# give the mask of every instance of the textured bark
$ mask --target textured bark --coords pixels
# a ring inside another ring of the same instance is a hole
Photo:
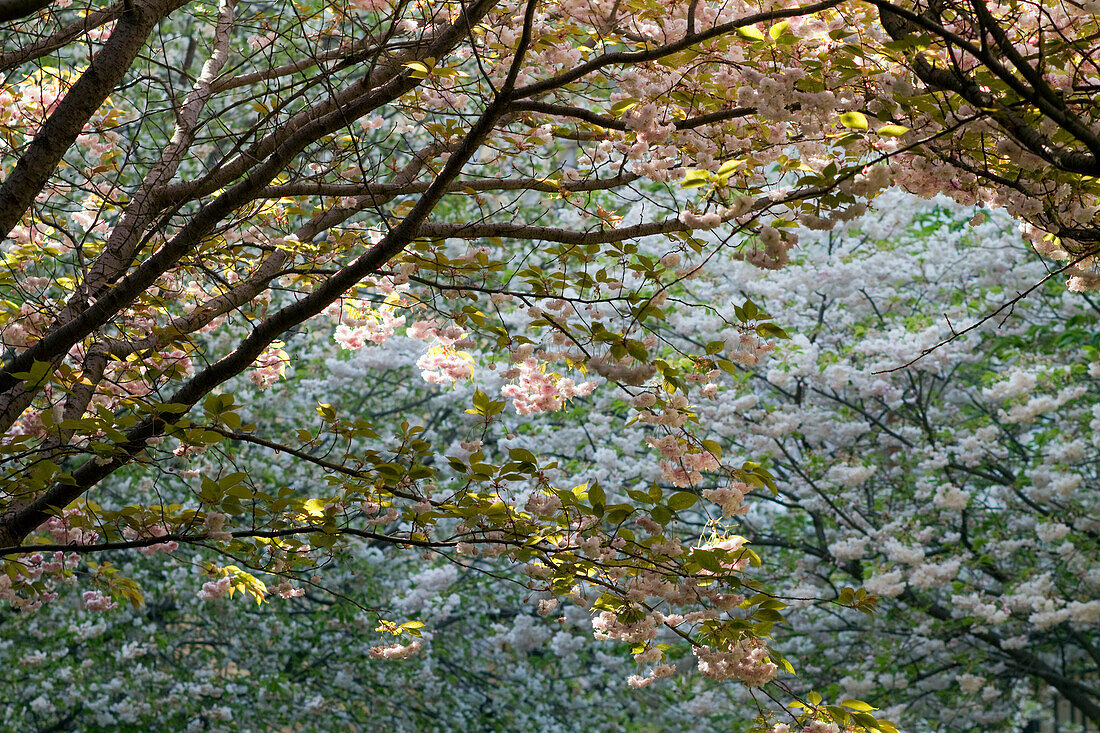
[[[402,67],[381,88],[362,90],[353,104],[314,118],[292,133],[276,151],[244,179],[207,205],[169,242],[77,318],[57,329],[14,360],[4,376],[16,385],[5,396],[3,419],[11,424],[31,401],[36,386],[25,384],[13,376],[26,363],[63,358],[69,347],[111,318],[148,287],[237,208],[255,197],[287,164],[311,142],[409,90],[419,83]],[[288,330],[320,312],[354,284],[376,271],[406,247],[495,126],[507,112],[508,97],[524,53],[518,53],[511,78],[449,158],[446,165],[410,212],[382,241],[299,300],[262,321],[232,352],[192,377],[167,402],[191,408],[222,383],[246,370],[271,342]],[[0,546],[17,545],[51,515],[51,508],[66,506],[143,452],[148,440],[163,434],[174,414],[152,414],[126,433],[126,441],[117,445],[118,452],[111,460],[90,460],[72,472],[72,480],[56,484],[20,506],[12,506],[0,522]],[[470,14],[439,37],[435,51],[440,57],[463,38],[467,22],[474,22],[494,5],[496,0],[486,0],[472,7]]]
[[[0,22],[7,22],[28,16],[46,7],[50,4],[51,0],[0,0]]]
[[[166,0],[153,0],[149,2],[137,2],[121,16],[105,45],[94,57],[87,69],[69,90],[32,141],[12,171],[0,186],[0,232],[5,238],[19,222],[48,181],[67,150],[71,147],[91,117],[125,76],[156,24],[169,12],[170,6]]]

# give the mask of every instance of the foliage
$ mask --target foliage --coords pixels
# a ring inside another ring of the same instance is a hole
[[[1027,234],[1043,253],[1066,260],[1072,290],[1091,289],[1098,143],[1094,130],[1093,8],[1059,4],[902,5],[825,0],[812,5],[634,1],[260,3],[129,0],[115,6],[4,6],[0,222],[8,241],[1,270],[4,366],[0,376],[2,597],[24,613],[39,609],[76,575],[93,584],[80,603],[93,612],[142,603],[152,590],[98,553],[173,555],[185,544],[199,548],[200,598],[292,596],[365,543],[436,554],[460,565],[508,561],[547,604],[563,598],[594,612],[597,635],[627,643],[644,671],[631,684],[649,688],[689,648],[703,677],[741,681],[760,704],[758,726],[783,728],[766,699],[802,700],[786,720],[815,732],[845,725],[891,731],[861,704],[825,707],[817,693],[800,694],[770,638],[783,616],[788,588],[770,588],[751,570],[761,559],[730,523],[746,494],[778,490],[760,455],[724,451],[703,408],[722,377],[757,361],[788,333],[753,301],[722,302],[699,288],[710,264],[732,255],[770,270],[788,263],[797,223],[824,230],[856,216],[893,180],[916,192],[996,204],[1028,222]],[[447,429],[400,411],[417,392],[402,381],[370,387],[380,409],[318,399],[307,418],[249,410],[256,389],[271,388],[330,335],[353,352],[408,338],[426,344],[415,365],[427,383],[470,385],[462,411],[443,414]],[[540,445],[489,440],[501,424],[533,436],[545,414],[585,421],[600,413],[632,425],[661,458],[641,481],[628,487],[576,474],[571,455],[547,456]],[[366,603],[378,657],[408,657],[420,650],[421,627]],[[666,324],[702,311],[718,316],[702,340],[670,335]],[[851,590],[816,600],[871,611],[876,599]],[[610,401],[604,413],[574,410],[585,397]],[[281,458],[256,466],[260,448]]]

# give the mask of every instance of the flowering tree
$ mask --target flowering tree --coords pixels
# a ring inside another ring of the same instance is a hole
[[[756,360],[786,334],[749,301],[729,313],[713,339],[696,345],[662,336],[671,313],[698,304],[685,287],[724,246],[758,267],[785,265],[797,222],[824,229],[856,215],[893,179],[914,190],[1004,206],[1030,224],[1029,235],[1044,253],[1070,259],[1071,288],[1091,288],[1095,155],[1091,9],[1072,5],[895,5],[888,3],[528,2],[391,2],[186,5],[156,0],[105,7],[5,5],[0,128],[4,140],[0,224],[6,234],[0,396],[3,596],[26,610],[52,599],[59,582],[87,569],[101,587],[85,591],[83,604],[92,611],[142,597],[136,582],[109,562],[79,560],[111,551],[175,552],[182,543],[211,549],[202,597],[268,594],[258,571],[306,581],[351,539],[445,554],[452,559],[505,557],[524,568],[533,589],[596,609],[600,635],[630,643],[647,670],[633,681],[640,687],[673,672],[657,629],[689,641],[702,674],[758,687],[773,682],[785,662],[765,643],[783,604],[742,572],[759,558],[721,524],[688,543],[675,530],[679,516],[705,499],[716,515],[734,515],[748,491],[774,486],[759,464],[730,460],[698,421],[697,401],[715,393],[717,375]],[[370,349],[399,334],[428,343],[417,369],[432,384],[471,381],[470,422],[455,426],[459,451],[428,439],[419,415],[395,425],[325,401],[289,432],[246,420],[242,407],[286,372],[302,332],[325,328],[345,349]],[[529,447],[483,451],[490,428],[511,414],[559,413],[600,389],[622,395],[663,461],[649,486],[609,492],[598,481],[560,486],[555,462]],[[236,454],[249,446],[290,456],[321,480],[295,483],[281,473],[238,470]],[[810,698],[790,724],[879,726],[862,703],[827,708]],[[415,654],[418,626],[379,615],[377,655]],[[822,600],[868,610],[874,600],[850,590]]]
[[[1049,689],[1078,704],[1092,696],[1096,558],[1086,447],[1069,445],[1059,436],[1085,433],[1097,404],[1091,386],[1092,340],[1088,304],[1051,286],[1017,305],[1011,319],[944,347],[904,372],[884,373],[983,314],[1008,293],[1026,288],[1042,274],[1004,221],[971,214],[891,195],[883,215],[855,220],[840,236],[803,234],[800,257],[781,272],[761,276],[739,262],[714,263],[693,288],[727,302],[764,299],[799,335],[759,366],[721,382],[699,410],[722,447],[767,457],[779,480],[779,496],[750,503],[740,529],[767,557],[760,580],[801,598],[833,596],[833,587],[861,583],[882,597],[874,617],[794,600],[777,640],[802,678],[839,699],[860,698],[881,706],[906,729],[1007,730],[1055,712]],[[523,577],[492,561],[466,558],[461,566],[376,543],[344,553],[323,574],[329,596],[302,585],[303,595],[261,606],[204,598],[192,579],[210,555],[152,553],[127,566],[127,574],[151,590],[145,606],[80,614],[65,599],[4,619],[3,663],[18,671],[12,694],[33,704],[6,708],[9,727],[46,727],[64,719],[95,727],[172,720],[176,727],[289,725],[327,729],[336,721],[397,729],[570,728],[579,715],[604,730],[635,729],[644,721],[661,729],[726,730],[751,699],[698,676],[625,694],[621,689],[633,661],[593,642],[589,614],[577,605],[533,607]],[[416,377],[426,344],[399,334],[377,347],[335,352],[324,329],[296,336],[296,359],[285,380],[252,398],[243,415],[287,440],[318,402],[354,406],[377,425],[401,420],[386,409],[423,416],[426,439],[464,453],[461,414],[476,387],[466,382],[442,390]],[[645,423],[624,427],[631,405],[603,390],[571,403],[569,413],[508,414],[481,436],[489,455],[524,447],[559,459],[558,481],[597,480],[611,494],[663,482],[660,456],[648,451]],[[357,604],[426,623],[415,655],[397,664],[369,654],[377,642]],[[322,479],[301,462],[255,446],[234,451],[233,462],[262,483],[301,485]],[[944,456],[983,462],[1015,476],[1020,496],[1002,497],[979,464],[970,482],[945,477]],[[702,309],[677,313],[663,334],[668,339],[709,340],[723,322]],[[678,532],[689,539],[705,516],[684,510]],[[1029,401],[1007,411],[1005,389],[1029,389]],[[1019,427],[1010,442],[990,439],[1002,420]],[[220,459],[209,454],[192,459],[211,471]],[[983,584],[995,557],[1000,560],[994,586]],[[1076,464],[1059,464],[1066,450],[1083,454]],[[60,678],[69,692],[61,697],[48,693]],[[139,480],[115,490],[142,494]],[[1046,506],[1052,502],[1060,521],[1051,526]],[[950,518],[966,524],[965,543]],[[672,663],[687,661],[670,646]]]
[[[985,314],[1042,280],[1045,269],[1022,249],[1006,221],[980,213],[970,221],[934,202],[918,207],[890,195],[891,213],[853,223],[843,237],[834,232],[805,243],[808,258],[767,279],[729,273],[729,288],[771,303],[776,314],[799,332],[779,356],[745,376],[743,391],[728,390],[699,413],[734,445],[767,459],[781,492],[753,505],[742,528],[782,577],[801,581],[801,594],[813,598],[839,586],[859,584],[882,599],[873,618],[812,604],[789,612],[792,634],[783,645],[809,679],[835,682],[845,695],[888,706],[892,718],[941,730],[1017,730],[1022,722],[1051,717],[1058,697],[1083,720],[1100,720],[1097,665],[1100,565],[1095,484],[1096,358],[1096,302],[1048,284],[993,320]],[[948,342],[902,371],[897,369],[948,338]],[[973,322],[984,325],[953,339]]]

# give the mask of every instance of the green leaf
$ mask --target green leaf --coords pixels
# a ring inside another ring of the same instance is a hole
[[[635,107],[640,103],[636,100],[625,99],[627,100],[622,100],[614,104],[609,110],[611,114],[617,117],[621,116],[626,112]]]
[[[744,164],[744,160],[732,159],[731,160],[724,162],[717,171],[717,175],[722,176],[728,175],[739,167]]]
[[[849,699],[840,702],[842,706],[855,710],[863,712],[871,712],[878,709],[865,702],[853,699]]]
[[[754,26],[743,26],[737,29],[737,33],[743,37],[751,40],[760,41],[764,41],[765,37],[763,33]]]
[[[734,375],[738,373],[737,367],[734,362],[727,360],[718,360],[717,365],[721,370],[729,374]]]
[[[597,483],[592,485],[588,492],[589,501],[591,502],[594,507],[597,504],[602,506],[606,504],[606,495],[603,489]]]
[[[411,70],[411,77],[419,79],[425,79],[431,71],[431,67],[420,61],[415,61],[404,64],[404,65]]]
[[[699,497],[692,493],[680,491],[673,494],[668,501],[668,505],[672,510],[677,512],[685,510],[696,504]]]
[[[672,516],[668,508],[663,505],[656,505],[650,513],[652,519],[662,525],[667,525],[671,520]]]
[[[873,716],[867,713],[855,712],[851,714],[853,721],[860,725],[873,730],[881,730],[879,723]]]
[[[511,448],[508,452],[511,460],[523,462],[536,463],[536,458],[534,454],[528,450],[520,448]]]
[[[12,374],[14,378],[36,384],[42,380],[50,370],[51,366],[50,362],[40,361],[35,360],[32,365],[29,371],[25,372],[20,372]]]
[[[850,129],[859,130],[867,130],[869,126],[867,117],[858,111],[850,111],[841,115],[840,121],[843,126]]]
[[[632,514],[633,510],[622,505],[618,505],[613,509],[608,511],[606,520],[613,524],[618,524],[622,522]]]
[[[722,573],[726,571],[716,557],[713,551],[695,549],[691,554],[691,558],[696,562],[704,569],[716,573]]]
[[[710,177],[710,172],[705,170],[690,170],[685,176],[680,185],[684,188],[697,188],[706,184]]]
[[[489,405],[489,399],[486,393],[485,393],[479,389],[474,392],[472,400],[473,406],[478,409],[478,414],[484,414]]]
[[[767,322],[758,324],[755,330],[761,336],[782,339],[789,339],[790,337],[784,329],[774,323]]]
[[[900,125],[890,124],[882,126],[876,130],[876,133],[881,136],[897,137],[903,135],[909,131],[909,128]]]

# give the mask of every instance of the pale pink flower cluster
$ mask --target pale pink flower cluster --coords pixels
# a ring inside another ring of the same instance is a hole
[[[457,350],[450,346],[434,345],[416,361],[416,366],[421,369],[423,379],[429,383],[440,384],[451,383],[471,378],[474,372],[473,358],[466,352]]]
[[[57,598],[58,594],[51,589],[58,583],[73,580],[72,570],[80,563],[80,556],[75,553],[68,554],[58,551],[49,556],[36,553],[24,558],[17,572],[12,575],[0,572],[0,601],[6,601],[15,609],[23,611],[32,611]]]
[[[656,400],[652,394],[644,393],[635,398],[634,405],[643,411],[639,419],[648,424],[677,428],[681,427],[688,422],[692,415],[688,399],[683,393],[678,393],[662,403],[660,412],[649,408],[654,407]]]
[[[404,645],[396,643],[391,645],[377,646],[370,648],[369,652],[372,657],[384,659],[407,659],[421,650],[421,641],[415,640],[408,645]]]
[[[649,444],[658,449],[663,459],[659,464],[664,478],[677,487],[695,486],[703,480],[703,472],[719,470],[721,464],[711,452],[696,452],[685,442],[672,434],[658,439],[648,438]]]
[[[960,511],[966,508],[969,502],[970,494],[963,490],[953,485],[940,486],[933,497],[933,504],[941,509]]]
[[[723,556],[732,553],[736,553],[742,549],[746,541],[742,536],[732,536],[720,540],[714,541],[700,547],[692,547],[691,551],[701,550],[714,552],[717,560],[721,567],[728,572],[739,572],[747,566],[749,561],[747,557],[741,557],[731,560]],[[700,575],[712,574],[711,571],[701,570]]]
[[[86,37],[91,42],[103,42],[109,37],[114,27],[115,23],[114,21],[95,28],[88,30]]]
[[[744,504],[744,497],[752,488],[740,481],[734,481],[728,485],[713,489],[704,489],[701,493],[704,498],[720,506],[722,515],[726,517],[733,516],[745,513],[748,509]]]
[[[548,493],[533,493],[528,500],[525,506],[525,510],[534,515],[545,517],[553,516],[561,508],[562,504],[561,500],[557,495]]]
[[[646,687],[652,684],[657,680],[672,675],[675,670],[674,666],[667,664],[662,664],[654,666],[648,675],[633,675],[629,676],[627,682],[631,688],[638,689]]]
[[[224,597],[228,594],[231,586],[231,578],[227,575],[217,580],[205,582],[197,595],[201,600],[210,601]]]
[[[629,624],[623,624],[613,612],[603,611],[593,619],[592,624],[595,639],[604,640],[616,640],[635,644],[649,641],[657,636],[657,620],[651,615],[646,615],[636,622]]]
[[[789,261],[788,251],[797,242],[797,235],[790,233],[782,233],[776,228],[769,226],[762,226],[757,235],[757,239],[752,246],[736,254],[736,257],[764,270],[777,270],[785,266]]]
[[[759,363],[761,358],[775,349],[775,345],[760,338],[753,331],[745,329],[739,333],[736,341],[728,342],[727,347],[727,353],[731,361],[749,366]]]
[[[1087,391],[1087,387],[1080,385],[1074,385],[1062,389],[1055,396],[1047,395],[1040,395],[1033,397],[1025,404],[1012,406],[1007,412],[1002,411],[998,414],[999,418],[1009,423],[1028,423],[1032,422],[1041,415],[1057,410],[1068,402],[1078,399]]]
[[[98,532],[79,527],[71,527],[68,520],[73,517],[79,517],[83,515],[79,508],[65,509],[62,516],[56,516],[49,519],[38,528],[39,532],[48,532],[55,543],[59,544],[90,545],[95,543],[99,537]]]
[[[35,136],[42,123],[54,110],[64,95],[63,82],[56,72],[43,71],[20,82],[16,88],[19,92],[18,99],[7,88],[0,93],[0,121],[13,128],[22,131],[28,140]]]
[[[1068,268],[1066,272],[1073,273],[1066,281],[1066,287],[1070,292],[1081,293],[1094,291],[1100,288],[1100,272],[1085,270],[1077,266]]]
[[[505,372],[505,377],[512,377],[515,381],[503,387],[501,391],[504,396],[511,398],[517,413],[523,415],[541,412],[553,412],[561,408],[565,401],[578,396],[588,396],[596,387],[598,383],[589,381],[576,384],[573,379],[561,378],[555,374],[548,374],[540,368],[534,358],[529,358]]]
[[[660,143],[666,141],[676,130],[674,122],[669,116],[667,110],[663,111],[657,104],[652,102],[634,107],[626,114],[625,119],[628,127],[636,132],[637,139],[650,143]]]
[[[247,36],[246,42],[251,49],[259,51],[272,46],[277,40],[277,34],[270,32],[262,35],[254,34]]]
[[[898,570],[893,570],[886,572],[881,572],[864,581],[864,587],[870,594],[880,596],[887,598],[892,598],[897,596],[904,592],[906,584],[904,580],[902,571]]]
[[[835,722],[817,721],[812,721],[802,728],[802,733],[840,733],[840,728]]]
[[[227,541],[232,538],[232,534],[224,530],[226,515],[221,513],[210,512],[204,520],[204,528],[209,539],[215,541]]]
[[[699,672],[709,678],[716,680],[735,679],[750,687],[758,687],[766,684],[776,677],[779,668],[767,658],[767,650],[763,643],[752,638],[734,643],[723,649],[710,649],[694,646],[693,651],[696,657]]]
[[[396,328],[403,326],[406,320],[404,316],[395,316],[392,310],[388,308],[382,308],[376,311],[367,310],[356,311],[360,318],[350,319],[337,325],[334,334],[334,339],[342,348],[350,350],[358,350],[364,348],[368,342],[379,346],[394,335]]]
[[[720,468],[720,463],[711,453],[683,453],[676,462],[660,461],[660,466],[663,476],[675,486],[680,487],[695,486],[703,481],[703,471],[714,471]]]
[[[119,134],[113,131],[108,131],[103,133],[93,134],[82,134],[77,137],[76,145],[80,147],[84,153],[86,163],[102,163],[109,154],[119,149],[122,138]],[[102,219],[100,219],[99,226],[85,226],[86,230],[102,232]]]
[[[425,321],[415,321],[409,326],[406,333],[409,337],[424,340],[432,339],[440,345],[447,346],[457,345],[466,338],[466,332],[458,326],[452,325],[444,325],[434,319]]]
[[[370,116],[359,119],[359,125],[364,131],[380,129],[385,123],[385,119],[378,115],[370,115]]]
[[[718,386],[715,382],[720,375],[720,371],[715,368],[704,373],[691,373],[686,376],[686,381],[691,384],[695,384],[700,385],[699,392],[700,396],[705,398],[712,399],[717,395],[718,390]]]
[[[968,694],[975,694],[981,691],[985,685],[986,681],[984,677],[966,673],[958,676],[957,681],[961,690]]]
[[[249,376],[250,380],[260,389],[265,389],[275,383],[284,375],[286,367],[289,362],[289,355],[281,348],[283,344],[276,341],[271,344],[257,359]]]
[[[704,214],[700,214],[690,211],[683,211],[679,218],[685,225],[694,229],[712,229],[722,225],[722,217],[720,213],[716,212],[709,212]]]
[[[164,523],[158,523],[139,529],[128,527],[123,530],[124,537],[131,540],[165,536],[171,531]],[[160,552],[170,553],[178,549],[179,545],[175,540],[137,548],[143,554],[150,555]]]
[[[26,436],[37,439],[46,437],[46,428],[42,416],[42,411],[28,409],[0,438],[0,443],[6,444],[18,441]]]
[[[100,590],[91,590],[83,592],[82,597],[82,602],[85,609],[89,611],[102,612],[117,608],[117,604],[110,597],[105,595]]]
[[[422,372],[422,376],[427,382],[437,384],[452,383],[473,377],[474,369],[473,357],[460,348],[470,345],[464,330],[456,326],[445,326],[434,320],[413,322],[405,332],[410,337],[434,342],[427,352],[417,360],[416,365]]]
[[[28,302],[20,305],[20,313],[18,318],[6,318],[4,323],[0,330],[0,334],[6,344],[17,347],[26,347],[38,340],[49,325],[48,316],[44,310],[38,309]]]
[[[595,356],[587,361],[588,367],[607,380],[633,386],[641,386],[656,374],[656,367],[651,364],[633,362],[626,360],[621,361],[613,359],[610,355]]]
[[[290,582],[284,579],[279,585],[273,587],[271,590],[282,598],[287,599],[299,597],[303,596],[305,593],[305,588],[291,586]]]
[[[384,12],[390,9],[391,5],[391,0],[350,0],[349,5],[355,9],[364,12]]]

